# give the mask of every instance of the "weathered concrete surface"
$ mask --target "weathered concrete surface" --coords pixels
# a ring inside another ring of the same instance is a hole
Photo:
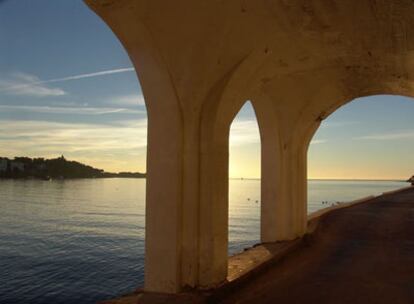
[[[261,178],[261,242],[289,241],[306,234],[307,172],[307,151],[309,144],[321,121],[338,108],[357,97],[376,94],[394,94],[414,96],[414,2],[410,0],[223,0],[198,1],[192,0],[85,0],[91,8],[108,24],[124,46],[137,71],[148,111],[148,137],[146,223],[145,290],[153,292],[176,293],[188,288],[214,287],[226,280],[228,265],[228,156],[230,124],[245,101],[250,99],[256,112],[261,138],[262,163]]]
[[[414,187],[398,193],[378,197],[369,202],[330,212],[321,217],[318,227],[306,247],[291,254],[275,266],[270,268],[221,301],[220,303],[331,303],[351,303],[414,303]]]

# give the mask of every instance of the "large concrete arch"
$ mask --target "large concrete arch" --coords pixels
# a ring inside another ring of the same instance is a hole
[[[112,29],[122,42],[136,67],[147,104],[149,119],[146,260],[145,288],[149,291],[176,293],[186,287],[213,287],[227,278],[227,240],[225,235],[227,219],[228,132],[231,121],[243,101],[251,99],[256,112],[262,139],[262,197],[263,203],[261,238],[263,242],[293,239],[304,235],[306,227],[306,155],[311,138],[322,120],[339,106],[354,98],[373,93],[392,93],[414,96],[414,31],[414,3],[410,0],[387,1],[377,0],[292,0],[227,0],[198,1],[188,0],[169,1],[157,0],[85,0],[88,4]]]
[[[146,240],[145,263],[145,276],[146,284],[153,286],[161,286],[171,291],[177,289],[176,283],[179,279],[181,272],[179,261],[181,249],[178,245],[182,237],[180,233],[182,226],[179,213],[182,209],[183,143],[184,139],[182,133],[183,123],[182,112],[168,68],[145,25],[138,19],[134,18],[132,11],[120,9],[128,5],[125,1],[110,4],[111,11],[101,10],[99,5],[92,0],[87,3],[105,19],[126,49],[134,66],[141,84],[148,114],[147,182],[146,191],[147,200],[161,204],[160,208],[146,208]],[[130,27],[137,33],[132,40],[127,38]],[[161,278],[152,274],[163,272],[166,267],[170,270]],[[161,217],[166,225],[157,225]],[[161,186],[164,191],[158,191]],[[120,26],[113,27],[114,23]]]

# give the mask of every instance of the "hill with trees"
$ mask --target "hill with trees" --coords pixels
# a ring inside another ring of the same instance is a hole
[[[21,157],[17,157],[11,159],[0,157],[0,178],[27,178],[50,179],[90,178],[109,178],[113,177],[130,178],[145,178],[145,174],[137,172],[130,172],[112,173],[86,165],[76,161],[70,161],[61,156],[61,157],[52,159]]]

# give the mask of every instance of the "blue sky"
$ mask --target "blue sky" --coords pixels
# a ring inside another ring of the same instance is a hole
[[[15,1],[8,0],[0,2],[0,140],[1,145],[0,154],[8,156],[21,155],[53,157],[60,154],[110,170],[117,171],[127,169],[145,171],[146,112],[138,81],[129,59],[123,48],[108,27],[80,1],[25,0]]]
[[[0,155],[10,157],[18,155],[53,157],[63,154],[68,158],[78,160],[111,171],[132,170],[145,171],[146,145],[146,112],[139,84],[131,63],[125,51],[108,27],[79,0],[62,1],[50,0],[0,0]],[[414,101],[404,97],[381,96],[361,99],[344,106],[324,121],[314,139],[309,152],[309,178],[405,178],[414,172],[414,127],[411,119],[414,115]],[[260,177],[260,141],[253,111],[247,103],[240,112],[232,126],[230,172],[231,177]]]
[[[414,99],[398,96],[381,95],[356,99],[339,109],[323,121],[313,139],[308,152],[308,174],[309,178],[362,179],[404,179],[414,174],[414,127],[413,123],[414,111]],[[231,146],[230,172],[233,177],[244,176],[253,177],[260,176],[260,159],[259,132],[251,104],[247,103],[235,119],[237,123],[233,123],[231,135],[236,137]]]

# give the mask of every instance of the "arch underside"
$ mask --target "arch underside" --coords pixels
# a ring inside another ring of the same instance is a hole
[[[301,237],[306,231],[306,156],[309,143],[321,121],[339,107],[358,97],[377,94],[390,94],[414,96],[414,31],[414,2],[407,0],[391,1],[369,0],[304,0],[282,1],[273,0],[227,1],[87,0],[88,4],[112,29],[126,48],[139,76],[147,105],[149,118],[146,271],[146,290],[176,293],[184,287],[214,286],[225,280],[227,271],[228,139],[231,122],[245,100],[253,100],[262,139],[262,208],[261,237],[264,243]],[[168,216],[166,223],[160,223],[159,217]]]

